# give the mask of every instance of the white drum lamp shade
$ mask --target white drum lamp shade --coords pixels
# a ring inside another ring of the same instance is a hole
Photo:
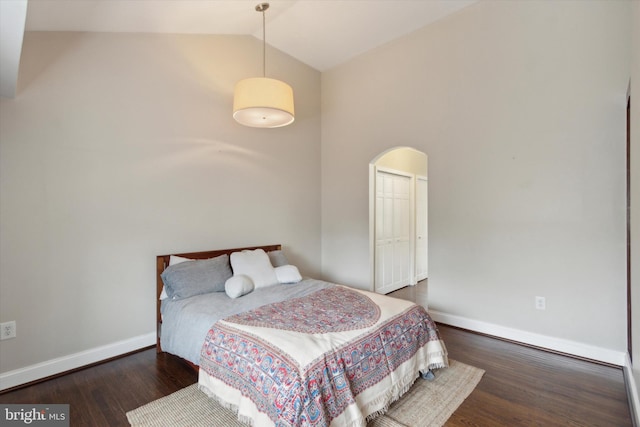
[[[294,109],[293,90],[289,85],[279,80],[263,77],[249,78],[240,81],[235,85],[234,95],[233,116],[236,121],[245,126],[264,128],[276,128],[291,124],[294,120]]]

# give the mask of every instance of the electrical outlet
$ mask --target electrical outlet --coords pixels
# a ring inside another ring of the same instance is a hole
[[[0,340],[4,340],[17,337],[16,336],[16,322],[14,321],[9,321],[11,322],[0,323]]]
[[[535,298],[535,308],[538,310],[545,310],[546,308],[546,301],[545,297],[537,296]]]

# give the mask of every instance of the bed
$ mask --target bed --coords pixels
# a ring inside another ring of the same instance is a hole
[[[256,426],[365,426],[367,421],[384,412],[392,402],[400,398],[420,376],[448,365],[447,352],[434,323],[424,308],[411,302],[310,278],[302,278],[296,268],[288,263],[280,244],[157,256],[157,293],[158,349],[181,357],[199,370],[199,388],[213,399],[236,412],[240,421]]]

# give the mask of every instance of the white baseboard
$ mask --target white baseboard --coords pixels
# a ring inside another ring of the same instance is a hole
[[[635,380],[633,373],[633,366],[630,357],[626,353],[624,370],[627,383],[628,390],[627,390],[630,403],[631,407],[631,415],[633,419],[634,425],[636,427],[640,426],[640,398],[638,392],[638,385]]]
[[[626,352],[607,349],[573,341],[538,334],[511,328],[432,310],[429,310],[431,317],[437,322],[470,330],[530,345],[589,359],[619,366],[625,366],[625,362]]]
[[[0,374],[0,391],[17,386],[79,368],[114,357],[147,347],[156,343],[156,333],[152,332],[147,334],[69,355]]]

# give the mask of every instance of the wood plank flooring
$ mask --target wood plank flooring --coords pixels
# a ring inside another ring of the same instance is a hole
[[[155,347],[44,382],[5,393],[0,395],[0,403],[63,403],[70,404],[70,423],[72,427],[97,426],[129,426],[126,416],[126,412],[197,382],[197,373],[179,358],[164,353],[156,354]]]
[[[486,373],[478,386],[450,419],[446,426],[632,426],[631,418],[622,369],[593,363],[543,351],[445,326],[439,325],[451,358],[484,369]]]
[[[622,370],[546,352],[443,325],[438,325],[451,358],[484,369],[486,373],[478,386],[447,422],[446,426],[594,426],[621,427],[632,426]],[[128,426],[125,412],[178,390],[197,381],[197,375],[182,361],[168,354],[156,354],[153,348],[37,384],[1,394],[0,403],[69,403],[71,410],[71,426]],[[413,296],[393,294],[414,299],[416,289],[411,289]]]
[[[626,390],[623,369],[581,360],[477,334],[445,325],[438,325],[451,358],[484,369],[486,373],[478,386],[447,422],[446,426],[595,426],[620,427],[633,425]],[[426,280],[417,285],[404,288],[389,294],[395,297],[406,299],[427,306],[427,285]]]

